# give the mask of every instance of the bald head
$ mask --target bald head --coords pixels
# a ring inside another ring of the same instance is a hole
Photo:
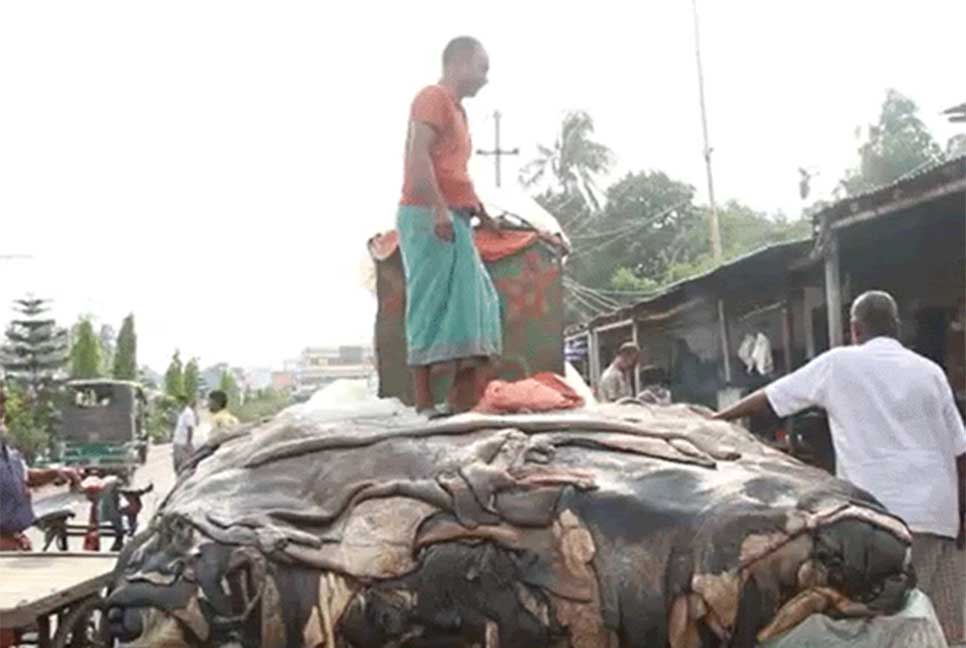
[[[459,98],[472,97],[487,83],[487,77],[489,69],[489,58],[481,43],[475,38],[468,36],[460,36],[451,40],[446,46],[443,52],[443,83],[452,89]]]
[[[883,291],[867,291],[854,300],[851,309],[851,319],[852,335],[854,342],[861,344],[874,338],[883,336],[897,338],[899,333],[899,318],[897,304],[891,295]]]

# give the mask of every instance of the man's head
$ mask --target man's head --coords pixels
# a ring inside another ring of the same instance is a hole
[[[196,403],[196,398],[192,395],[187,395],[183,394],[178,396],[178,402],[181,407],[194,407]]]
[[[208,408],[211,413],[217,413],[227,408],[228,400],[226,393],[221,390],[213,390],[208,395]]]
[[[453,39],[446,46],[442,56],[444,81],[451,86],[460,98],[475,96],[478,92],[487,82],[487,76],[489,69],[489,60],[486,51],[477,39],[467,36],[461,36]]]
[[[621,369],[626,370],[631,370],[636,366],[640,358],[641,353],[638,345],[632,342],[625,342],[620,346],[618,353],[617,361]]]
[[[876,337],[886,337],[897,338],[899,333],[899,320],[897,304],[891,295],[883,291],[868,291],[856,298],[851,307],[851,330],[853,342],[857,344],[862,344]]]

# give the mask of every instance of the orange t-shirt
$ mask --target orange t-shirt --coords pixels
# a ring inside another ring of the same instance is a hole
[[[479,203],[468,172],[468,162],[473,151],[465,111],[454,95],[442,85],[430,85],[418,93],[411,106],[410,121],[424,123],[432,127],[436,134],[430,153],[436,180],[442,195],[450,207],[459,208],[476,207]],[[401,205],[418,205],[426,203],[414,195],[412,184],[407,165],[405,169]],[[410,143],[407,137],[407,150]]]

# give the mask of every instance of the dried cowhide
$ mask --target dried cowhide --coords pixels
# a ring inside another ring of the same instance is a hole
[[[246,430],[197,455],[146,530],[120,557],[108,617],[114,635],[134,646],[355,647],[597,647],[601,646],[746,647],[787,630],[815,611],[837,616],[865,616],[895,612],[914,583],[909,567],[909,531],[865,492],[763,445],[739,427],[711,421],[694,408],[621,405],[569,413],[494,417],[471,415],[430,423],[412,416],[320,422],[285,415]]]

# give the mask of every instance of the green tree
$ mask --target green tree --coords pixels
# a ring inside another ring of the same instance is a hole
[[[100,329],[98,336],[101,360],[99,375],[106,376],[113,376],[113,371],[114,357],[116,349],[116,333],[112,326],[108,324],[103,324]]]
[[[165,374],[165,394],[172,398],[176,399],[184,394],[184,384],[183,365],[180,356],[180,352],[176,350],[173,355]]]
[[[56,325],[56,321],[49,314],[51,301],[33,297],[14,300],[15,315],[6,332],[6,342],[0,350],[0,362],[8,377],[39,397],[41,391],[54,384],[66,364],[68,356],[67,332]]]
[[[130,314],[124,320],[117,338],[116,349],[113,360],[113,377],[120,380],[138,380],[137,349],[137,338],[134,315]]]
[[[755,210],[737,201],[729,201],[719,211],[719,219],[722,235],[724,261],[729,261],[769,245],[809,237],[810,221],[806,219],[791,220],[782,214],[769,215]],[[667,267],[660,281],[665,285],[705,273],[715,267],[705,225],[706,217],[702,213],[700,225],[690,229],[687,235],[691,240],[690,244],[694,253],[690,257]]]
[[[95,378],[100,375],[101,363],[101,354],[100,341],[95,333],[91,320],[85,317],[80,320],[74,330],[74,339],[70,354],[70,374],[73,379],[86,379]]]
[[[5,386],[5,421],[14,446],[23,453],[24,457],[28,464],[32,464],[48,445],[50,433],[49,409],[42,407],[34,406],[24,386],[13,381],[9,381]]]
[[[889,183],[931,162],[942,158],[942,150],[918,115],[918,109],[915,102],[893,89],[889,89],[882,107],[878,122],[869,126],[867,139],[858,148],[859,165],[848,171],[840,184],[848,195],[855,195]]]
[[[688,184],[672,179],[661,171],[628,173],[607,190],[607,207],[601,217],[599,226],[590,234],[574,236],[573,271],[580,282],[596,288],[617,288],[612,281],[618,268],[629,268],[636,277],[660,283],[668,267],[691,259],[701,252],[690,233],[701,227],[702,212],[692,204],[695,189]]]
[[[234,374],[230,369],[226,369],[222,374],[218,388],[226,394],[228,398],[229,408],[233,411],[241,405],[241,391]]]
[[[615,162],[611,149],[594,139],[594,123],[589,114],[583,111],[573,111],[564,116],[558,136],[552,146],[538,145],[538,157],[524,166],[520,178],[524,186],[533,189],[543,186],[548,187],[537,200],[556,215],[565,229],[576,231],[587,226],[601,210],[602,191],[598,187],[599,178],[609,172]]]
[[[196,397],[200,389],[201,385],[200,371],[197,358],[192,358],[185,366],[183,377],[184,389],[184,393],[190,398]]]

